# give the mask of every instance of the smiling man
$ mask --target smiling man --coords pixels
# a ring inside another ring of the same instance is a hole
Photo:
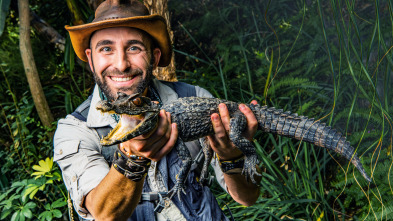
[[[96,83],[93,94],[71,114],[59,121],[54,140],[54,159],[61,168],[64,181],[80,219],[91,220],[227,220],[209,188],[197,183],[198,171],[193,169],[188,176],[186,183],[186,194],[181,194],[181,201],[175,197],[169,200],[164,194],[173,187],[181,164],[174,147],[178,134],[176,124],[172,124],[169,112],[161,111],[157,128],[152,132],[135,138],[114,146],[104,147],[100,145],[100,138],[108,133],[118,122],[120,116],[108,114],[102,114],[94,108],[100,100],[114,101],[119,91],[128,94],[140,93],[163,105],[183,96],[211,97],[210,93],[200,87],[179,83],[162,82],[153,78],[152,71],[158,66],[165,66],[169,64],[172,52],[164,18],[157,15],[150,15],[145,7],[139,1],[127,0],[107,0],[98,7],[92,23],[65,28],[69,31],[74,49],[79,58],[89,63]],[[232,162],[233,170],[223,172],[217,159],[212,162],[216,177],[221,186],[238,202],[246,206],[254,204],[259,195],[259,188],[246,180],[239,172],[242,167],[242,153],[228,140],[229,114],[224,104],[220,106],[220,115],[214,113],[211,117],[215,134],[208,137],[209,144],[221,161]],[[247,118],[248,126],[244,134],[248,139],[252,138],[258,126],[255,117],[246,105],[239,105],[240,109]],[[199,141],[186,143],[194,158],[201,149]],[[123,165],[118,167],[112,164]]]
[[[144,93],[148,85],[152,78],[152,72],[153,68],[157,67],[161,53],[159,48],[152,49],[152,39],[148,37],[147,33],[144,33],[137,29],[120,27],[115,28],[109,28],[98,31],[91,37],[90,48],[85,51],[86,55],[89,60],[90,67],[94,70],[95,76],[95,80],[103,93],[108,95],[108,99],[114,100],[118,91],[129,94],[136,93]]]

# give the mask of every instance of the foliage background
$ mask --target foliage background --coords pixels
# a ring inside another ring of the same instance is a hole
[[[230,210],[236,220],[389,220],[393,218],[391,175],[392,159],[392,131],[391,120],[393,99],[391,86],[393,82],[391,49],[393,33],[393,11],[391,1],[279,0],[218,0],[190,1],[170,0],[169,5],[175,39],[174,46],[179,80],[205,87],[216,96],[247,103],[254,99],[261,103],[318,119],[342,132],[356,149],[368,174],[372,174],[373,180],[369,185],[347,161],[338,155],[312,145],[281,137],[259,132],[254,139],[264,172],[261,184],[262,192],[256,206],[244,207],[236,203],[215,184],[212,188],[224,210],[230,217]],[[42,127],[34,107],[24,74],[18,47],[18,16],[16,1],[11,1],[10,10],[6,17],[4,32],[0,38],[0,91],[1,107],[0,162],[2,166],[0,178],[0,220],[67,220],[66,204],[67,196],[58,168],[52,161],[52,136],[56,123],[50,128]],[[32,29],[31,36],[35,58],[48,102],[57,120],[69,113],[91,93],[94,82],[88,70],[78,65],[68,39],[64,53],[56,49]],[[72,23],[71,14],[64,0],[31,0],[31,9],[58,31],[62,36],[67,36],[63,26]],[[91,20],[92,13],[84,0],[71,1],[83,12],[85,21]]]

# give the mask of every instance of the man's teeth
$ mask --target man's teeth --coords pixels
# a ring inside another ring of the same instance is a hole
[[[128,81],[132,79],[132,77],[112,77],[110,78],[114,81],[121,82]]]

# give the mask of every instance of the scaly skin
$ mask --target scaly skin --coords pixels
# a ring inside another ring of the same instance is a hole
[[[238,109],[238,103],[214,98],[206,98],[192,97],[180,98],[169,104],[164,105],[160,108],[148,98],[139,96],[139,94],[129,96],[119,92],[117,100],[111,103],[104,101],[99,102],[96,108],[104,112],[114,112],[121,115],[125,114],[130,116],[143,115],[144,119],[135,127],[131,128],[121,120],[109,135],[100,140],[102,145],[110,145],[123,142],[150,131],[157,127],[159,109],[164,109],[171,114],[172,122],[177,124],[179,133],[178,141],[176,145],[176,149],[179,156],[183,163],[183,165],[177,177],[177,183],[174,188],[170,191],[171,195],[177,193],[180,199],[180,191],[185,192],[184,187],[185,179],[191,167],[192,158],[184,142],[195,140],[214,133],[210,117],[214,113],[219,113],[218,109],[218,105],[222,103],[226,104],[230,114],[230,124],[229,139],[242,151],[245,156],[245,163],[242,173],[255,184],[254,175],[261,175],[257,172],[256,165],[259,163],[258,156],[252,143],[241,135],[242,131],[246,129],[247,123],[246,118]],[[371,181],[354,151],[354,149],[342,134],[320,122],[306,117],[276,109],[265,106],[253,105],[249,105],[255,115],[259,124],[258,129],[268,132],[300,140],[335,151],[351,161],[367,181]],[[202,183],[207,177],[207,169],[212,157],[212,152],[210,146],[205,142],[203,146],[204,149],[205,159],[201,175]]]

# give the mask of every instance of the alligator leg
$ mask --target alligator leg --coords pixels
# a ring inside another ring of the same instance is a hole
[[[185,195],[186,194],[185,187],[185,182],[189,172],[190,172],[191,167],[192,163],[192,158],[190,153],[188,149],[181,138],[179,136],[175,145],[179,157],[182,161],[182,165],[179,172],[176,176],[176,183],[175,185],[168,193],[170,199],[177,193],[179,200],[181,200],[181,193],[182,191]]]
[[[247,124],[246,117],[239,111],[237,111],[230,120],[230,125],[229,138],[234,144],[238,148],[242,151],[245,156],[245,160],[243,169],[242,173],[246,178],[246,179],[250,178],[253,183],[257,184],[254,178],[255,175],[261,176],[261,174],[257,171],[257,167],[256,167],[259,162],[258,158],[258,154],[256,153],[255,148],[251,142],[241,135],[242,131],[246,128]]]
[[[205,159],[203,165],[201,172],[200,178],[200,182],[203,184],[205,184],[205,182],[208,182],[208,168],[211,161],[213,155],[213,151],[210,146],[208,139],[205,137],[206,138],[202,138],[200,143],[201,143],[203,150]]]

